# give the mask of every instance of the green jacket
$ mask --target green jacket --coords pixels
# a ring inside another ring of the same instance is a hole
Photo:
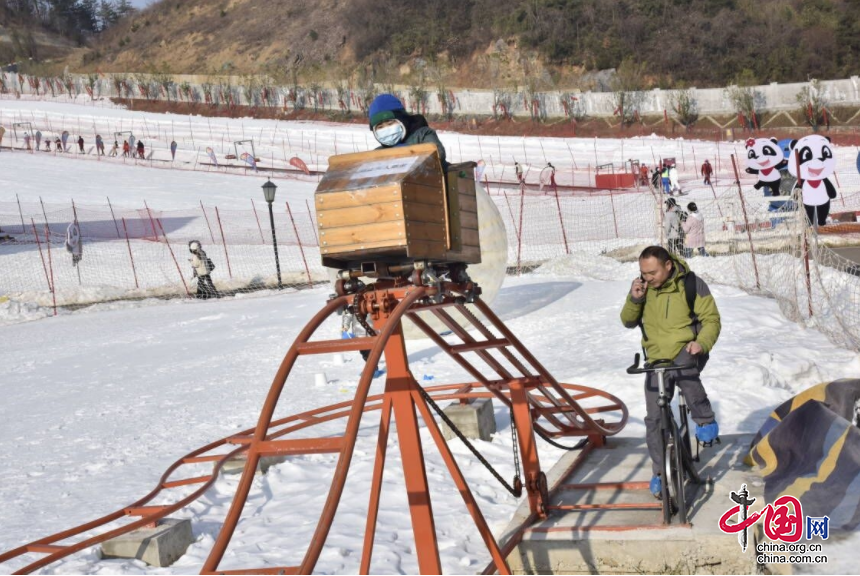
[[[671,277],[658,289],[648,288],[645,297],[637,300],[629,292],[620,315],[622,323],[628,328],[637,328],[641,319],[644,331],[642,344],[649,359],[674,359],[688,342],[695,341],[701,345],[705,353],[709,353],[716,343],[721,329],[720,315],[713,297],[704,281],[697,276],[696,283],[697,297],[693,308],[698,320],[694,327],[688,308],[683,277],[689,272],[689,266],[677,256],[671,255],[674,269]]]

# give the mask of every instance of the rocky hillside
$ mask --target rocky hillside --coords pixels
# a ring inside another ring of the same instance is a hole
[[[73,51],[62,64],[82,73],[91,71],[254,74],[267,73],[282,82],[332,82],[350,78],[356,83],[370,79],[380,84],[423,82],[428,85],[489,87],[515,84],[540,90],[572,87],[591,88],[596,79],[587,72],[620,68],[627,87],[720,86],[734,82],[763,83],[846,77],[860,72],[860,3],[848,0],[542,0],[336,0],[269,2],[258,0],[162,0],[103,31],[88,47]]]

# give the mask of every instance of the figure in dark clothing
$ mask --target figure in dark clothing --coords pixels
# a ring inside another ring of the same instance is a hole
[[[82,136],[79,136],[77,143],[78,144],[80,153],[84,153],[84,140]]]
[[[391,94],[381,94],[374,99],[369,108],[369,120],[370,128],[382,148],[423,143],[431,143],[436,145],[444,172],[448,166],[445,150],[435,131],[430,128],[425,117],[420,114],[408,114],[403,105],[397,97]]]

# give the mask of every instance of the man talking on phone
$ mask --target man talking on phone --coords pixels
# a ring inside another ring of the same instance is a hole
[[[694,364],[691,368],[672,373],[665,383],[670,399],[676,383],[681,387],[697,427],[696,438],[703,446],[710,446],[718,438],[719,430],[710,402],[700,379],[700,375],[719,336],[721,328],[720,316],[714,299],[704,281],[693,273],[682,259],[660,246],[649,246],[642,251],[639,258],[640,276],[634,280],[621,312],[621,320],[626,328],[641,328],[643,350],[648,361],[673,360],[676,366]],[[646,440],[652,462],[653,477],[650,484],[651,493],[659,499],[661,492],[661,480],[660,473],[663,468],[663,455],[661,449],[657,378],[654,373],[647,373],[645,383],[646,415]]]

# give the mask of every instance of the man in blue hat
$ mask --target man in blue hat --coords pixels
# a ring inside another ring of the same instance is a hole
[[[395,96],[391,94],[381,94],[374,99],[369,108],[369,122],[370,128],[382,148],[423,143],[432,143],[437,147],[443,170],[447,169],[446,152],[435,131],[430,128],[425,117],[420,114],[411,114],[407,113],[401,101]]]

